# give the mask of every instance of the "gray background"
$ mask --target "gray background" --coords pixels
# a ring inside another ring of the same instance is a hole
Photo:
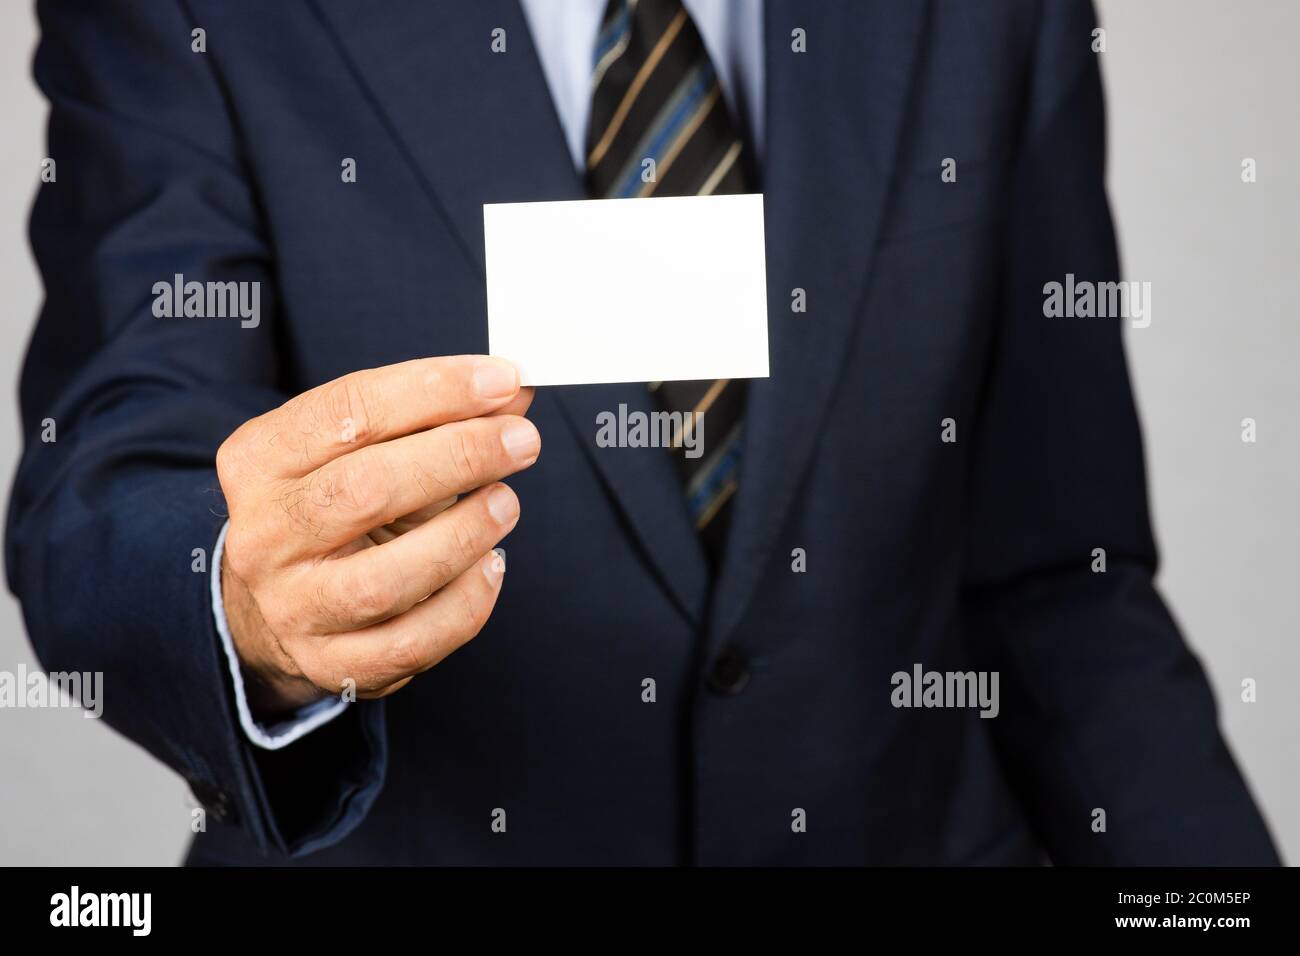
[[[1294,683],[1300,671],[1296,600],[1300,547],[1300,375],[1295,366],[1300,337],[1300,185],[1288,162],[1300,162],[1296,98],[1300,93],[1300,4],[1293,0],[1098,0],[1109,49],[1102,57],[1110,112],[1110,185],[1127,279],[1152,282],[1152,324],[1127,335],[1145,434],[1157,533],[1164,557],[1160,585],[1212,679],[1226,733],[1288,861],[1300,860],[1300,699]],[[181,780],[105,725],[71,710],[0,710],[0,864],[169,864],[178,862],[188,840],[191,800]],[[0,474],[7,487],[19,448],[15,393],[19,362],[42,294],[24,232],[44,150],[44,106],[29,75],[37,29],[27,4],[9,0],[0,11],[0,105],[5,145],[0,151],[0,278],[5,314],[0,327],[0,389],[6,397],[0,420]],[[0,595],[0,671],[35,665],[14,600]],[[1258,161],[1258,183],[1240,182],[1240,162],[1249,155]],[[1249,416],[1258,422],[1257,444],[1240,441],[1240,421]],[[1258,681],[1258,702],[1242,703],[1239,685],[1247,676]]]

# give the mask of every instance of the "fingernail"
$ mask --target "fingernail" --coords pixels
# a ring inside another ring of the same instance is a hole
[[[500,581],[504,573],[505,563],[501,555],[494,551],[487,554],[480,564],[485,577],[494,588]]]
[[[518,390],[518,375],[513,365],[500,361],[482,361],[476,366],[472,376],[473,387],[477,396],[483,399],[496,399],[510,396]]]
[[[487,507],[493,518],[500,524],[504,525],[515,519],[519,514],[518,500],[514,493],[502,485],[488,494]]]
[[[540,447],[540,437],[535,427],[525,419],[508,424],[501,433],[501,440],[508,455],[518,463],[528,464],[537,457]]]

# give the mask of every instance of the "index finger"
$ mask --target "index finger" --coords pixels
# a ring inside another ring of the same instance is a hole
[[[247,439],[253,442],[265,471],[283,477],[303,477],[324,463],[363,446],[407,435],[446,423],[492,414],[514,401],[519,394],[519,377],[514,365],[504,360],[480,354],[419,359],[350,373],[298,395],[284,405],[249,423]]]

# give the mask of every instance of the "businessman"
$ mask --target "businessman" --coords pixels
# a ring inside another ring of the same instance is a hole
[[[1045,284],[1116,281],[1119,268],[1103,184],[1103,115],[1092,11],[1086,0],[884,0],[812,4],[781,0],[509,0],[421,3],[176,1],[42,4],[36,75],[51,104],[49,151],[59,175],[41,186],[30,230],[48,294],[21,380],[26,445],[7,525],[8,574],[46,668],[104,672],[105,719],[185,777],[208,812],[188,861],[227,864],[1264,864],[1277,862],[1268,833],[1221,737],[1206,679],[1157,594],[1139,434],[1121,347],[1122,316],[1047,315]],[[487,352],[481,205],[491,202],[730,193],[765,195],[770,379],[523,389],[512,366]],[[705,413],[707,442],[698,458],[596,443],[597,417],[620,407]],[[951,697],[952,675],[978,677],[978,705]],[[238,309],[211,309],[211,289],[238,290]]]

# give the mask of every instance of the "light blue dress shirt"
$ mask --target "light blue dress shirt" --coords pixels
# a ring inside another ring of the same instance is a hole
[[[585,171],[585,138],[590,107],[592,60],[599,26],[607,0],[520,0],[576,170]],[[756,159],[762,160],[764,93],[762,19],[762,0],[683,0],[711,57],[729,110],[745,120]],[[348,704],[339,698],[327,698],[300,710],[273,726],[258,722],[252,714],[222,601],[220,570],[226,532],[223,527],[214,550],[210,582],[214,619],[233,678],[238,716],[245,734],[254,745],[266,749],[281,749],[338,716]]]
[[[590,105],[594,45],[607,0],[520,0],[576,169],[585,170],[585,138]],[[758,158],[762,157],[764,82],[763,71],[762,0],[683,0],[715,67],[724,98],[733,116],[744,118]]]

